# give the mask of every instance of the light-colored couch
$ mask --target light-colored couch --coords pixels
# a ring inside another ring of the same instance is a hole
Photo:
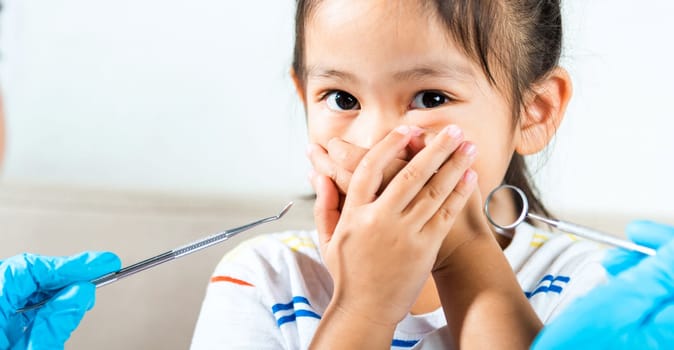
[[[259,218],[274,215],[290,200],[295,200],[295,207],[280,221],[267,224],[217,246],[163,265],[105,287],[98,290],[96,307],[88,314],[67,345],[65,349],[184,349],[188,348],[208,279],[218,261],[225,252],[242,240],[261,233],[278,231],[291,228],[312,228],[311,201],[294,198],[224,198],[213,196],[192,196],[66,188],[11,185],[0,186],[0,258],[26,251],[52,255],[66,255],[85,250],[109,250],[119,254],[125,266],[185,244],[220,230],[241,225]],[[572,215],[566,218],[614,232],[620,232],[630,217],[593,215],[584,216]]]

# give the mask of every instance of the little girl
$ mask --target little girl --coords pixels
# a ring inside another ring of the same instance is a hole
[[[523,156],[539,152],[547,145],[563,118],[572,91],[567,72],[558,66],[562,32],[559,0],[297,0],[293,78],[306,110],[310,142],[308,154],[315,169],[309,177],[317,195],[314,213],[317,232],[284,232],[248,241],[226,255],[214,271],[196,328],[191,348],[307,349],[448,348],[527,348],[544,323],[555,317],[568,303],[605,280],[600,246],[522,224],[515,232],[493,233],[481,210],[484,196],[503,181],[522,188],[530,199],[532,211],[547,214],[530,183]],[[506,221],[518,214],[518,202],[503,195],[490,204],[496,216]]]

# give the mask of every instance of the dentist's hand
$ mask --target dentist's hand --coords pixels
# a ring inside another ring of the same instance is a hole
[[[637,220],[632,222],[626,227],[625,232],[629,239],[638,244],[655,249],[659,248],[674,238],[674,227],[672,227],[649,221],[641,220]],[[635,266],[648,256],[637,252],[621,249],[611,249],[608,253],[603,263],[604,266],[611,275],[615,276],[628,269]]]
[[[51,257],[28,254],[14,256],[0,262],[0,349],[63,349],[65,343],[86,312],[93,307],[95,299],[95,286],[87,281],[119,269],[121,264],[117,256],[108,252],[86,252],[72,257]],[[16,310],[28,304],[39,302],[45,298],[51,298],[42,308],[17,314]]]
[[[643,254],[617,251],[611,253],[606,265],[609,272],[616,275],[604,285],[598,287],[574,303],[540,333],[532,346],[532,349],[571,349],[575,348],[610,349],[671,349],[674,343],[674,228],[646,221],[637,221],[628,225],[626,232],[630,238],[637,243],[658,249],[656,256],[646,258]]]

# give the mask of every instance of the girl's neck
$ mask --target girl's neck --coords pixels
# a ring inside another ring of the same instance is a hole
[[[434,280],[431,274],[430,275],[420,293],[417,299],[410,310],[411,315],[418,315],[427,313],[432,312],[436,310],[441,307],[441,303]]]

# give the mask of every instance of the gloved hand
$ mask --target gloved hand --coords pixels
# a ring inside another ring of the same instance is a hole
[[[86,252],[70,257],[50,257],[27,254],[18,255],[0,262],[0,349],[63,349],[64,344],[87,311],[92,308],[95,300],[95,286],[87,281],[119,269],[121,265],[119,258],[111,252]],[[36,303],[46,298],[51,300],[41,308],[17,314],[16,310],[28,304]]]
[[[649,221],[638,220],[632,222],[627,226],[625,231],[627,236],[634,242],[641,245],[652,248],[657,249],[674,238],[674,227],[664,225]],[[603,264],[609,274],[615,276],[624,271],[636,265],[647,256],[640,253],[623,249],[613,249],[608,252]]]
[[[656,256],[648,257],[638,253],[612,252],[606,264],[610,273],[616,275],[606,284],[598,287],[574,303],[556,319],[542,330],[532,345],[531,349],[571,349],[575,348],[608,349],[671,349],[674,345],[674,239],[674,228],[645,221],[638,221],[628,225],[627,235],[637,243],[658,249]]]

